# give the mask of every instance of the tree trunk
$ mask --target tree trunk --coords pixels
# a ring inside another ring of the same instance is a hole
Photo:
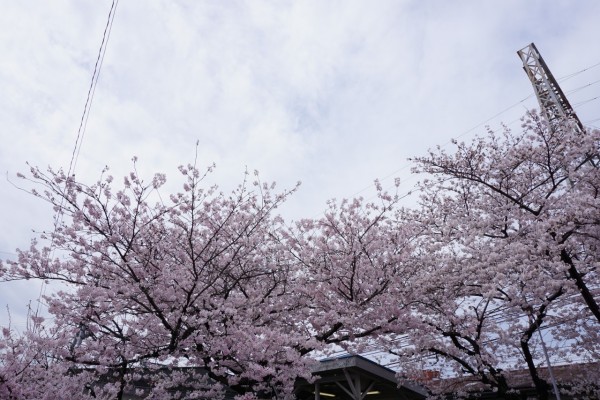
[[[586,304],[592,313],[600,323],[600,308],[594,297],[583,280],[581,275],[575,266],[571,257],[566,250],[563,249],[561,252],[561,260],[566,263],[569,267],[568,274],[570,279],[574,280],[578,289],[580,292]]]
[[[539,377],[536,366],[535,366],[532,355],[529,348],[528,342],[532,335],[528,332],[521,338],[521,347],[533,382],[535,387],[537,396],[539,400],[548,400],[549,396],[549,386],[546,381]]]
[[[500,399],[511,400],[522,400],[521,394],[515,391],[508,393],[511,389],[508,384],[504,376],[500,376],[495,378],[497,378],[497,382],[498,396]]]

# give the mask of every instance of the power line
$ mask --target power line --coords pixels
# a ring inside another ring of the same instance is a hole
[[[597,67],[600,66],[600,62],[594,64],[576,72],[566,75],[560,78],[558,78],[559,81],[563,81],[563,82],[569,79],[582,73]]]
[[[575,104],[574,103],[574,107],[580,106],[588,103],[598,99],[600,98],[600,96],[598,96],[585,100],[581,101]]]
[[[566,92],[566,94],[572,94],[577,92],[581,90],[594,85],[600,82],[600,80],[595,80],[597,81],[594,81],[585,85],[572,89]]]
[[[96,88],[110,36],[115,15],[118,4],[118,0],[113,0],[109,12],[95,64],[80,122],[67,174],[67,179],[65,182],[65,190],[69,179],[74,173],[84,136]],[[62,197],[61,202],[54,219],[54,231],[55,233],[62,220],[62,210],[64,202],[64,197]],[[35,316],[38,316],[42,297],[45,293],[46,288],[45,284],[45,280],[42,280],[35,313]],[[53,257],[54,251],[54,238],[52,238],[50,247],[52,251],[50,257]]]
[[[495,119],[501,115],[531,99],[534,95],[533,93],[511,105],[510,105],[479,123],[461,133],[453,139],[458,139],[472,132],[476,129]],[[572,73],[568,74],[557,79],[558,81],[563,82],[599,66],[600,66],[600,62],[597,63]],[[381,178],[381,181],[386,180],[404,170],[410,167],[411,163],[406,163],[399,168]],[[568,93],[573,93],[600,82],[600,80],[598,80],[573,89]],[[350,196],[354,197],[372,188],[374,184],[370,184],[360,189]],[[572,105],[575,107],[597,99],[597,97]],[[439,147],[445,147],[453,141],[449,140]],[[407,194],[417,191],[415,189],[411,189]],[[406,195],[401,197],[403,198],[407,196]],[[511,124],[517,120],[511,122]]]
[[[111,32],[117,5],[118,5],[118,0],[113,0],[111,6],[98,53],[86,100],[81,118],[73,151],[67,175],[68,178],[74,172],[84,136],[96,88]]]

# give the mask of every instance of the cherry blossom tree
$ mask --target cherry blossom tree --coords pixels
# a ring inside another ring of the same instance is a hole
[[[292,290],[297,272],[285,256],[286,248],[276,237],[284,222],[272,213],[295,189],[274,194],[274,185],[246,181],[230,195],[202,186],[204,175],[193,165],[179,167],[184,180],[183,191],[163,200],[159,191],[165,182],[165,175],[158,174],[146,184],[135,171],[125,178],[122,190],[113,189],[113,178],[108,174],[90,187],[65,175],[62,171],[31,169],[29,179],[44,190],[31,192],[51,203],[61,218],[54,231],[33,242],[29,251],[19,251],[18,260],[6,262],[2,269],[2,280],[35,278],[58,283],[56,292],[44,298],[52,319],[42,324],[54,334],[18,339],[38,342],[47,370],[59,369],[51,374],[56,386],[69,376],[65,371],[76,371],[82,397],[86,386],[94,389],[93,397],[121,398],[137,367],[199,366],[207,371],[216,388],[226,386],[240,393],[290,393],[296,376],[310,377],[310,360],[301,357],[314,347],[309,337],[295,330],[294,311],[304,300]],[[1,375],[5,387],[23,386],[38,370],[29,368],[19,375],[6,368]],[[7,330],[5,342],[14,350],[3,352],[4,364],[12,368],[16,365],[10,358],[20,347]],[[99,387],[95,382],[104,374],[113,376],[110,383]]]
[[[410,332],[412,346],[399,353],[433,354],[456,368],[456,373],[470,375],[508,397],[510,389],[505,374],[506,369],[527,366],[540,399],[547,399],[551,385],[538,372],[539,350],[536,361],[531,345],[542,325],[546,324],[549,338],[569,337],[569,344],[578,355],[592,361],[598,361],[599,344],[596,333],[600,323],[597,290],[600,286],[598,278],[598,216],[600,177],[598,162],[600,131],[580,132],[567,124],[551,129],[532,112],[524,122],[523,131],[516,134],[507,129],[499,134],[491,131],[469,144],[454,142],[456,149],[452,155],[440,149],[416,160],[416,172],[432,174],[433,178],[422,183],[421,209],[414,215],[425,231],[415,261],[423,265],[423,275],[415,281],[414,286],[421,288],[422,298],[415,301],[414,318]],[[562,350],[556,346],[557,339],[545,344],[551,355],[558,356]]]
[[[28,251],[19,251],[18,260],[5,263],[0,270],[2,280],[39,279],[55,283],[53,293],[44,297],[51,318],[46,321],[36,316],[36,329],[20,337],[7,328],[1,352],[0,386],[15,398],[39,398],[42,392],[60,397],[60,390],[92,398],[121,398],[143,371],[151,372],[156,384],[148,396],[166,398],[184,387],[187,395],[216,399],[225,389],[236,392],[240,398],[292,398],[295,382],[300,378],[310,381],[315,351],[325,352],[335,345],[344,345],[386,331],[389,324],[401,318],[402,309],[397,300],[410,267],[402,262],[410,248],[410,232],[401,229],[401,213],[393,210],[398,199],[379,190],[377,200],[332,201],[323,218],[302,220],[290,229],[274,212],[296,189],[274,194],[275,186],[249,176],[232,194],[224,194],[216,187],[204,188],[204,175],[193,165],[179,167],[184,180],[183,191],[166,197],[161,191],[167,179],[160,173],[146,184],[135,170],[124,178],[123,189],[114,189],[113,177],[104,172],[102,179],[89,186],[59,171],[31,169],[29,177],[21,176],[34,184],[33,194],[51,203],[60,217],[54,230],[33,241]],[[175,372],[184,367],[201,367],[179,374]],[[195,385],[190,384],[190,374],[196,371]],[[32,384],[31,392],[18,391]]]
[[[290,227],[274,212],[297,188],[279,192],[250,174],[229,194],[205,183],[212,167],[202,172],[194,165],[181,166],[182,191],[165,195],[166,176],[159,174],[145,183],[134,168],[119,189],[106,170],[95,184],[87,185],[59,171],[32,168],[25,180],[34,184],[31,193],[50,203],[58,216],[54,230],[41,235],[13,261],[0,262],[0,281],[37,279],[49,282],[54,290],[44,297],[49,317],[32,314],[30,329],[20,334],[5,326],[0,341],[0,396],[17,399],[59,398],[75,394],[81,398],[121,399],[142,378],[152,376],[155,384],[139,393],[154,399],[185,396],[216,399],[233,390],[240,399],[293,398],[297,379],[311,380],[315,357],[341,347],[354,353],[376,344],[401,358],[404,375],[417,378],[424,367],[437,368],[466,380],[476,380],[507,398],[518,397],[506,371],[526,367],[540,399],[547,399],[553,389],[540,365],[545,365],[542,346],[552,360],[597,362],[600,358],[599,257],[600,131],[579,132],[567,125],[550,129],[534,113],[529,115],[520,134],[506,130],[457,145],[452,154],[440,149],[416,160],[416,172],[432,176],[421,184],[420,206],[412,210],[398,207],[398,197],[385,192],[378,183],[376,199],[332,200],[322,216],[300,220]],[[561,391],[596,393],[590,384],[597,377],[559,382]]]

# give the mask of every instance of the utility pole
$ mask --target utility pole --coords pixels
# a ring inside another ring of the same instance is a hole
[[[532,84],[540,106],[540,110],[553,130],[558,125],[567,121],[576,129],[582,133],[585,132],[584,127],[548,67],[535,45],[531,44],[516,52],[523,63],[523,67]]]

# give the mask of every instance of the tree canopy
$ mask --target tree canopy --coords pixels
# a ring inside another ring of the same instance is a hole
[[[414,160],[414,172],[424,176],[418,188],[419,204],[409,208],[399,207],[399,197],[384,190],[377,182],[377,198],[330,201],[324,214],[289,225],[275,212],[298,187],[278,191],[274,184],[260,182],[258,174],[249,174],[231,194],[205,184],[206,173],[194,165],[180,166],[181,191],[164,195],[165,175],[157,174],[147,183],[133,170],[118,186],[106,169],[98,181],[88,185],[61,171],[32,169],[21,177],[34,184],[33,194],[52,204],[58,217],[55,229],[34,239],[29,249],[18,251],[18,259],[0,263],[1,281],[32,279],[56,282],[56,290],[44,298],[50,318],[32,315],[31,329],[21,333],[5,325],[0,342],[0,397],[19,399],[60,398],[76,392],[80,398],[121,398],[140,371],[155,370],[157,380],[149,396],[156,398],[177,397],[181,388],[196,398],[219,398],[227,389],[241,398],[292,398],[297,379],[311,380],[315,359],[338,346],[354,352],[372,346],[399,360],[401,377],[420,379],[424,368],[432,368],[451,378],[478,381],[506,398],[517,397],[507,375],[511,369],[527,368],[539,399],[547,399],[553,388],[539,369],[548,360],[563,362],[598,362],[600,358],[599,260],[600,220],[599,130],[578,131],[567,124],[550,128],[534,113],[529,113],[520,132],[491,132],[468,143],[454,142],[454,150],[438,149]],[[561,390],[594,397],[594,375],[559,383]],[[174,367],[199,367],[204,372],[192,381]],[[439,385],[430,388],[432,394],[445,389]]]

